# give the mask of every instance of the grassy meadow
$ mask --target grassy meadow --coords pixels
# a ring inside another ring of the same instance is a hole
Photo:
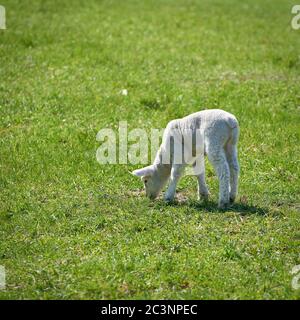
[[[292,268],[300,263],[299,167],[300,83],[300,31],[291,28],[291,9],[296,1],[266,0],[128,0],[78,1],[38,0],[28,1],[2,0],[1,4],[6,8],[6,30],[0,30],[0,264],[6,268],[6,290],[0,290],[0,299],[300,299],[300,291],[292,288]],[[208,203],[197,202],[196,179],[188,175],[181,180],[178,189],[181,201],[168,205],[161,200],[150,201],[141,194],[142,182],[128,172],[142,166],[129,164],[101,165],[96,161],[96,133],[103,128],[118,129],[119,121],[127,121],[129,129],[142,128],[150,132],[151,128],[164,128],[168,121],[206,108],[220,108],[235,114],[240,123],[239,157],[241,168],[239,195],[236,204],[223,213],[217,209],[218,181],[211,166],[207,163],[207,181],[212,195]],[[124,89],[128,90],[128,96],[119,93]]]

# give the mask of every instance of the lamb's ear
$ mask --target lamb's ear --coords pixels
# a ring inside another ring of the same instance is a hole
[[[152,165],[145,167],[141,169],[134,170],[132,173],[134,175],[140,177],[146,176],[150,176],[152,175],[154,170]]]

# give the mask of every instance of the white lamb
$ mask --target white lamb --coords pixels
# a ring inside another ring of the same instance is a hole
[[[209,160],[215,169],[219,180],[219,208],[225,208],[230,202],[234,202],[237,194],[238,184],[239,165],[237,155],[237,145],[239,133],[239,127],[237,119],[231,114],[222,110],[214,109],[194,113],[181,119],[177,119],[169,122],[164,132],[162,143],[157,153],[155,160],[153,164],[144,168],[133,171],[133,174],[140,177],[144,183],[147,196],[152,199],[156,198],[169,179],[170,181],[164,197],[166,201],[173,201],[176,190],[176,186],[187,164],[192,164],[196,176],[198,180],[198,192],[199,198],[208,199],[209,193],[205,180],[205,168],[204,155],[207,155]],[[181,154],[181,161],[176,161],[176,156],[178,159],[178,149]]]

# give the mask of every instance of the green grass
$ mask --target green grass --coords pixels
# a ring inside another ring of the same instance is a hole
[[[230,0],[90,1],[3,1],[7,14],[7,30],[0,30],[0,191],[0,264],[5,266],[7,273],[7,289],[0,291],[0,299],[115,299],[157,298],[196,299],[300,299],[300,292],[291,288],[291,268],[300,263],[299,203],[300,31],[292,30],[290,23],[293,1]],[[130,128],[141,127],[150,132],[151,128],[163,128],[168,121],[205,108],[222,108],[236,115],[241,127],[239,154],[241,168],[240,195],[236,204],[226,212],[217,211],[218,182],[210,165],[207,170],[207,179],[213,196],[207,205],[196,200],[196,180],[188,176],[180,182],[179,191],[190,200],[168,206],[160,200],[153,202],[135,193],[142,183],[128,172],[140,166],[126,165],[100,165],[94,156],[99,145],[95,136],[101,128],[117,128],[120,120],[127,120]],[[120,96],[120,90],[127,88],[129,96]]]

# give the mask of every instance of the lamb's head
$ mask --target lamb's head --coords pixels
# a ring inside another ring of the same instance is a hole
[[[155,199],[157,197],[164,186],[166,181],[168,177],[164,177],[154,165],[151,165],[144,168],[133,171],[132,174],[137,176],[140,177],[143,182],[145,187],[146,195],[147,196],[151,199]]]

